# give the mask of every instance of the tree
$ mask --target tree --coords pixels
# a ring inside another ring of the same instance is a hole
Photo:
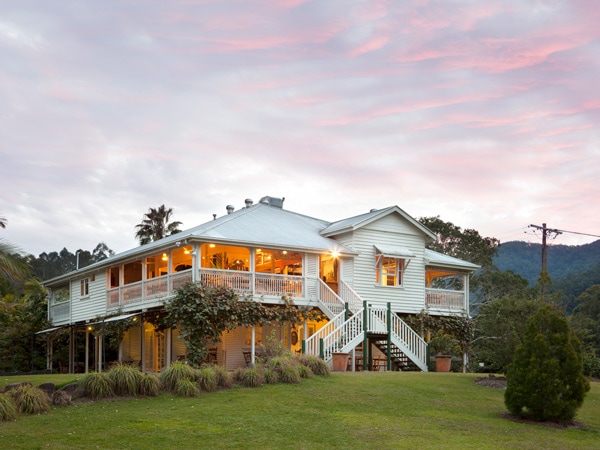
[[[580,337],[583,341],[584,345],[593,353],[600,354],[600,285],[593,285],[576,298],[577,305],[571,318],[571,323],[578,332]]]
[[[14,246],[0,239],[0,278],[4,278],[10,280],[22,280],[28,273],[29,268],[26,262],[18,256],[19,250]]]
[[[7,222],[6,218],[2,217],[0,217],[0,228],[6,228],[6,222]]]
[[[505,394],[505,404],[511,413],[539,421],[556,421],[573,419],[577,410],[582,404],[586,393],[590,388],[589,383],[583,375],[582,352],[580,341],[572,334],[566,319],[551,305],[545,305],[540,308],[535,315],[527,321],[527,329],[523,344],[517,348],[513,362],[509,365],[506,373],[507,387]]]
[[[509,295],[491,300],[481,305],[475,320],[475,338],[473,342],[473,358],[476,362],[484,363],[485,371],[503,373],[511,362],[517,347],[522,344],[527,326],[527,320],[534,315],[541,305],[540,299],[535,296],[521,295]]]
[[[439,216],[434,217],[423,217],[417,220],[436,235],[436,241],[426,246],[430,249],[454,257],[465,260],[484,267],[489,267],[493,266],[493,259],[497,252],[497,248],[500,244],[498,239],[490,237],[483,237],[474,229],[464,229],[449,222],[442,221]]]
[[[141,223],[136,226],[136,230],[135,237],[140,241],[140,245],[144,245],[149,243],[180,232],[179,226],[183,224],[179,221],[169,222],[169,221],[173,212],[172,208],[165,208],[164,204],[156,208],[149,208],[149,210],[144,216]]]

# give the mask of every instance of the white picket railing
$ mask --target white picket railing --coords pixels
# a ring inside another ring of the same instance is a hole
[[[345,310],[340,313],[328,322],[305,341],[305,353],[308,354],[318,356],[320,355],[320,340],[325,338],[331,334],[335,332],[335,330],[340,328],[340,327],[345,321]]]
[[[448,309],[450,310],[462,312],[466,310],[466,293],[463,291],[455,291],[440,289],[426,288],[426,295],[425,302],[427,307],[432,308]]]
[[[350,311],[354,312],[358,311],[363,308],[363,299],[343,280],[339,282],[338,286],[340,294],[339,295],[344,303],[346,301],[349,305]]]

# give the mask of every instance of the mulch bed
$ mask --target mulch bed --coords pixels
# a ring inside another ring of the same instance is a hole
[[[550,421],[542,422],[528,419],[506,412],[505,412],[500,415],[504,419],[523,424],[540,426],[548,428],[559,429],[575,429],[586,428],[584,424],[573,420],[556,422]],[[506,378],[502,376],[497,376],[490,373],[488,377],[479,377],[474,380],[478,385],[504,390],[506,389]]]

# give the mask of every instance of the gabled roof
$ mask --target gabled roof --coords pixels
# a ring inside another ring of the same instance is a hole
[[[426,265],[440,266],[470,271],[474,271],[479,270],[480,266],[469,262],[427,249],[425,249],[424,258]]]
[[[417,229],[434,241],[436,237],[431,231],[400,208],[397,206],[392,206],[387,208],[376,210],[372,210],[368,213],[363,214],[332,223],[320,232],[324,236],[329,237],[356,230],[388,215],[393,214],[397,214],[410,223]]]

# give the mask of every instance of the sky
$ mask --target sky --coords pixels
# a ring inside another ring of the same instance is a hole
[[[285,197],[284,208],[331,222],[395,204],[415,218],[433,216],[504,242],[515,240],[542,242],[529,224],[600,236],[600,88],[600,3],[587,0],[441,0],[437,1],[359,0],[135,0],[71,1],[7,0],[0,4],[0,217],[7,219],[0,238],[37,257],[41,252],[91,250],[101,241],[118,253],[138,245],[133,234],[149,207],[168,206],[186,230],[226,213],[226,205],[242,208],[246,198]],[[552,243],[578,246],[599,238],[563,232]]]

